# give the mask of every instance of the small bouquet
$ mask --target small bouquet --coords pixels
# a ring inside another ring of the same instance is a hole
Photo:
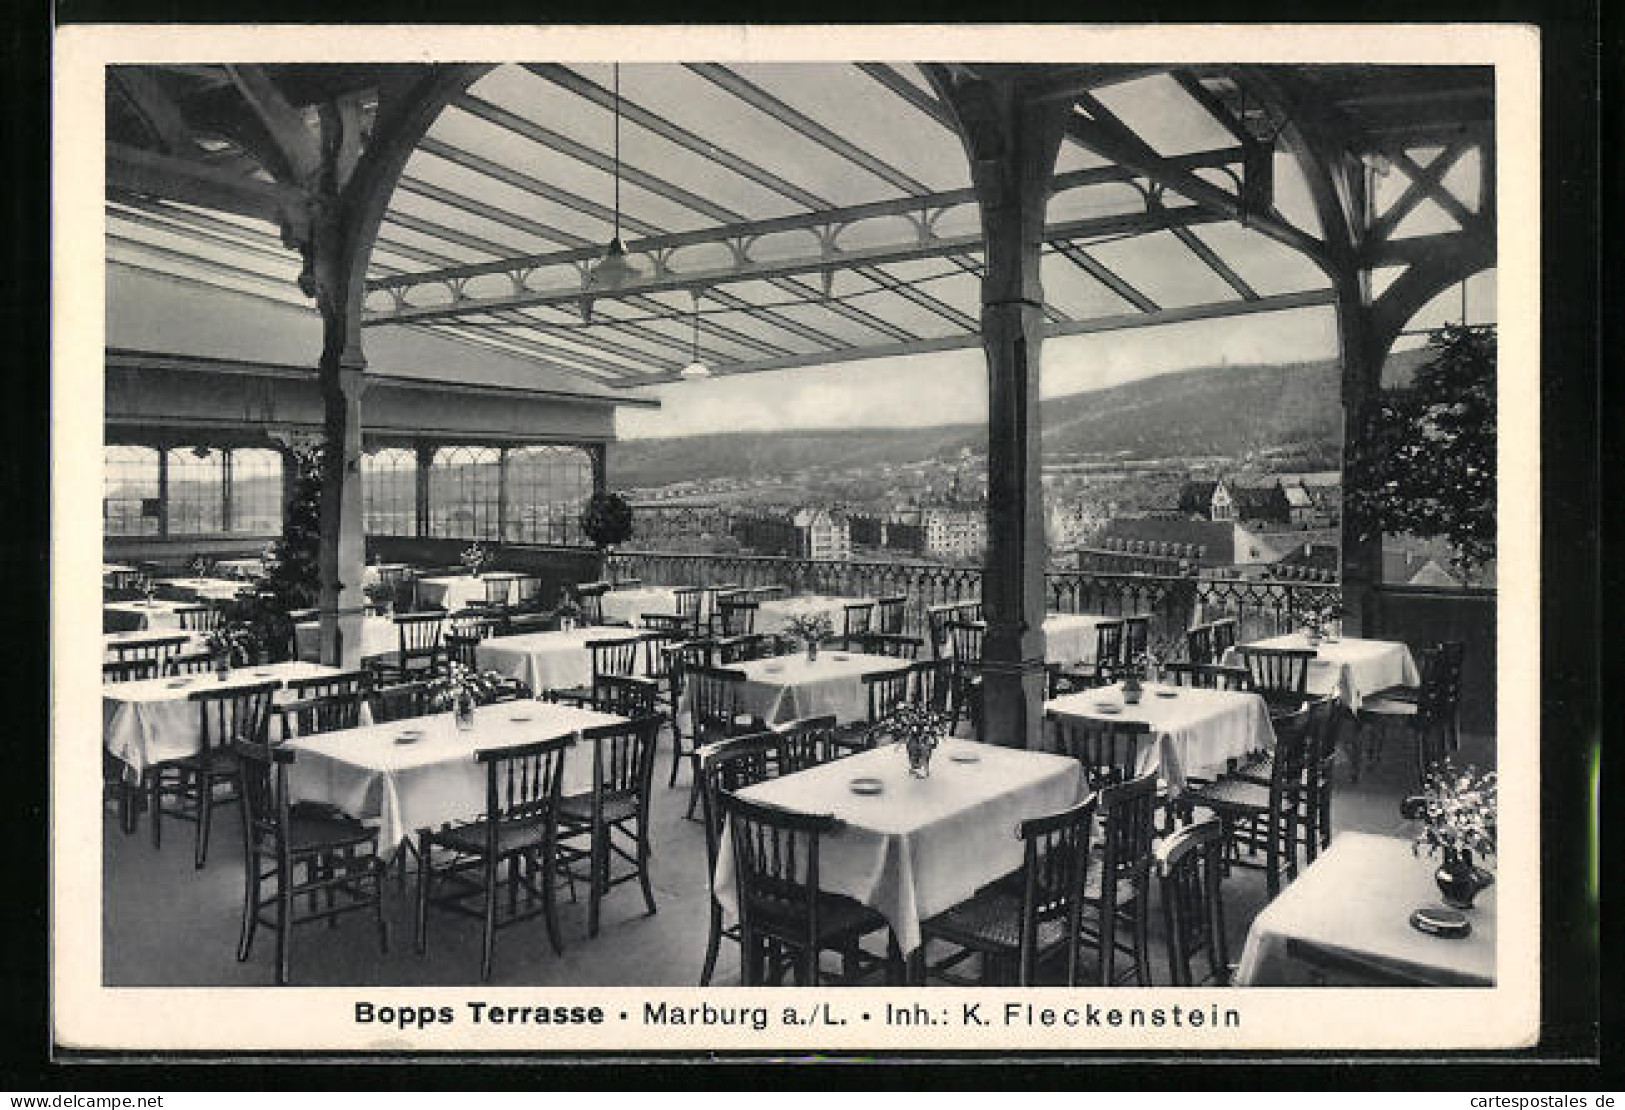
[[[149,606],[153,604],[157,588],[156,581],[149,575],[144,574],[138,580],[137,587],[141,593],[145,603]]]
[[[786,624],[783,631],[786,636],[803,645],[807,650],[809,659],[815,659],[819,644],[833,635],[833,625],[827,613],[821,612],[810,612],[795,615]]]
[[[382,581],[374,581],[363,586],[363,593],[374,606],[382,610],[386,610],[394,603],[395,593],[394,586],[390,583]]]
[[[1345,615],[1342,607],[1329,598],[1313,600],[1297,611],[1297,618],[1301,629],[1306,632],[1311,642],[1315,642],[1322,638],[1333,635],[1337,622]]]
[[[917,703],[903,702],[897,706],[887,718],[885,727],[895,745],[903,746],[909,759],[910,773],[919,778],[928,777],[930,760],[933,752],[947,732],[948,721],[944,715]]]
[[[575,592],[570,586],[566,585],[561,589],[560,600],[554,612],[555,617],[561,630],[570,631],[580,624],[582,617],[582,610]]]
[[[1424,791],[1415,807],[1417,819],[1423,822],[1412,848],[1418,856],[1425,850],[1431,855],[1443,854],[1446,858],[1468,852],[1489,856],[1495,853],[1497,813],[1497,776],[1496,772],[1480,773],[1472,765],[1458,770],[1448,758],[1434,766],[1424,783]]]
[[[461,553],[460,560],[471,576],[477,577],[488,558],[488,552],[479,543],[473,543]]]
[[[434,707],[439,710],[451,709],[455,711],[458,728],[471,728],[473,724],[473,713],[476,705],[491,700],[508,679],[496,671],[480,672],[462,663],[452,661],[446,674],[431,680],[428,687],[429,696]]]
[[[235,621],[222,624],[207,634],[204,641],[205,648],[220,670],[250,664],[257,653],[258,639],[250,627],[242,622]]]
[[[188,565],[194,576],[199,578],[208,577],[213,566],[212,561],[202,554],[194,556],[190,561]]]

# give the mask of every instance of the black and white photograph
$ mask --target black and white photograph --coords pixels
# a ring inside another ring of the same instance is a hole
[[[1333,35],[1150,31],[1124,43],[1062,28],[974,39],[782,28],[759,39],[620,31],[533,38],[493,28],[475,50],[452,30],[84,34],[57,134],[87,151],[57,197],[84,217],[56,264],[80,288],[57,308],[84,325],[59,342],[54,436],[76,454],[58,481],[56,649],[56,760],[57,960],[65,1041],[95,1047],[514,1047],[525,1023],[608,1044],[1061,1045],[1109,1001],[1117,1044],[1508,1047],[1534,1038],[1538,784],[1530,674],[1507,675],[1502,652],[1538,646],[1533,460],[1538,438],[1536,112],[1508,83],[1537,77],[1539,43],[1504,27]],[[166,1026],[154,1016],[173,992],[213,1007]]]

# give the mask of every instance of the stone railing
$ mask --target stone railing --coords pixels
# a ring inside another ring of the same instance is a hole
[[[606,572],[614,579],[637,578],[647,585],[688,586],[731,584],[745,587],[784,586],[790,593],[874,597],[902,594],[908,598],[904,627],[911,635],[926,635],[928,607],[980,599],[982,569],[919,563],[836,561],[748,555],[620,551],[610,557]],[[1243,642],[1295,629],[1299,613],[1309,606],[1340,601],[1341,591],[1337,584],[1058,570],[1047,575],[1050,610],[1118,615],[1150,614],[1153,636],[1178,641],[1178,651],[1183,652],[1183,632],[1194,624],[1230,616],[1238,620]]]

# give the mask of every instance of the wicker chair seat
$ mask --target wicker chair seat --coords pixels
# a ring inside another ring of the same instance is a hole
[[[1419,691],[1411,691],[1409,697],[1402,695],[1403,687],[1395,691],[1382,691],[1363,700],[1360,709],[1360,716],[1380,716],[1413,717],[1419,714],[1420,706],[1415,696]]]
[[[564,797],[560,804],[560,816],[563,821],[590,824],[593,815],[591,791]],[[636,816],[638,809],[638,798],[633,795],[607,796],[603,799],[601,814],[604,821],[612,823],[626,820]]]
[[[594,692],[590,686],[580,686],[567,688],[549,690],[549,697],[556,701],[580,704],[593,702]]]
[[[1020,928],[1023,905],[1022,891],[1005,884],[994,884],[930,920],[926,927],[933,936],[939,936],[960,946],[979,950],[1000,949],[1014,953],[1020,950]],[[1054,917],[1039,921],[1037,928],[1037,948],[1041,954],[1066,943],[1067,927],[1065,919]]]
[[[887,926],[885,919],[872,909],[847,896],[820,890],[818,896],[819,944],[823,945],[853,934],[861,935]],[[804,906],[799,899],[780,898],[765,894],[752,895],[749,912],[758,929],[771,935],[800,936],[805,918]]]
[[[1270,803],[1270,789],[1268,785],[1236,778],[1223,778],[1190,791],[1184,796],[1187,803],[1238,810],[1268,810]]]
[[[227,748],[214,748],[207,751],[179,757],[164,762],[161,766],[191,771],[201,771],[218,775],[227,775],[235,773],[239,767],[239,762],[234,752]]]
[[[548,816],[544,815],[529,815],[522,819],[503,821],[497,827],[497,854],[501,856],[541,846],[548,835]],[[484,854],[486,850],[489,822],[482,820],[433,833],[434,842],[464,854]]]
[[[372,842],[377,838],[378,830],[342,815],[299,807],[291,811],[287,832],[290,852],[296,855],[313,852],[342,849]]]

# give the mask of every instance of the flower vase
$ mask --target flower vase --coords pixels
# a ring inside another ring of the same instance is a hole
[[[574,630],[576,626],[576,619],[571,616],[564,616],[559,619],[560,630],[564,632],[570,632]]]
[[[909,763],[909,772],[912,777],[923,779],[929,777],[930,761],[938,742],[936,737],[916,738],[906,741],[905,746]]]
[[[228,681],[231,671],[231,663],[229,655],[220,655],[213,661],[217,679],[222,682]]]
[[[1131,674],[1125,678],[1122,684],[1123,703],[1131,705],[1138,704],[1141,699],[1143,688],[1141,681],[1137,675]]]
[[[1311,628],[1306,630],[1306,641],[1309,647],[1318,647],[1323,639],[1320,630],[1316,628]]]
[[[809,639],[806,643],[806,658],[809,663],[815,662],[818,654],[818,645],[816,641]]]
[[[454,700],[454,718],[456,726],[459,730],[466,731],[474,729],[475,720],[475,701],[472,695],[465,691],[458,694]]]
[[[1470,909],[1478,893],[1494,882],[1493,876],[1488,872],[1473,865],[1471,851],[1447,849],[1443,861],[1435,873],[1435,880],[1446,904],[1460,910]]]

